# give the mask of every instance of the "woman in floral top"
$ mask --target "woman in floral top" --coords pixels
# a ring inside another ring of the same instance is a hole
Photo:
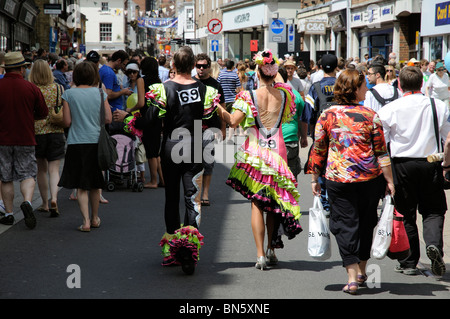
[[[308,163],[306,174],[312,174],[312,191],[315,196],[319,196],[321,191],[318,176],[324,173],[329,200],[331,205],[330,230],[335,236],[339,247],[339,251],[348,275],[348,282],[343,291],[355,295],[359,285],[364,283],[367,279],[365,268],[370,255],[372,240],[373,230],[377,223],[377,208],[380,200],[387,192],[394,196],[394,188],[390,160],[385,142],[382,124],[376,112],[368,108],[358,104],[365,96],[367,89],[364,76],[355,70],[345,70],[338,78],[334,86],[335,105],[325,110],[320,116],[315,129],[315,140]]]
[[[36,147],[36,156],[38,168],[37,181],[42,201],[42,205],[37,209],[42,212],[50,212],[50,217],[55,217],[59,216],[59,212],[57,204],[57,194],[58,188],[57,184],[60,178],[59,170],[60,166],[60,161],[65,155],[65,144],[66,142],[63,128],[52,125],[49,121],[49,115],[45,119],[35,121]],[[47,63],[43,60],[36,60],[33,65],[29,77],[30,81],[39,87],[45,99],[47,105],[50,109],[62,104],[61,97],[64,91],[62,87],[54,82],[53,74]],[[51,202],[49,207],[48,198],[48,188],[50,180],[50,192]]]

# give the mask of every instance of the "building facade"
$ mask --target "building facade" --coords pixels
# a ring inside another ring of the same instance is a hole
[[[39,8],[33,0],[0,0],[0,51],[13,50],[29,50],[36,42],[35,32],[36,24],[36,19],[40,11]]]
[[[421,13],[422,17],[420,34],[421,38],[420,46],[423,48],[421,57],[430,61],[433,60],[444,59],[446,54],[450,48],[450,2],[442,0],[430,0],[422,2],[422,8]]]
[[[93,50],[97,51],[101,55],[108,55],[113,53],[118,50],[125,50],[126,46],[125,41],[125,29],[124,6],[124,0],[95,1],[93,0],[80,0],[81,12],[87,17],[86,29],[89,30],[86,34],[86,52]]]

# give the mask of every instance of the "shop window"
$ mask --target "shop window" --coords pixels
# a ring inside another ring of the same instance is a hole
[[[441,36],[437,36],[439,37],[434,37],[430,38],[430,58],[431,62],[433,60],[442,59],[442,49],[443,37]]]
[[[103,42],[111,42],[112,40],[112,24],[110,23],[100,23],[100,41]]]

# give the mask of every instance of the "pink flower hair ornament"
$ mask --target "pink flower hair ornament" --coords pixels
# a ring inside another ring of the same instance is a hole
[[[269,76],[276,76],[278,72],[278,66],[279,62],[277,58],[273,55],[270,49],[266,49],[266,50],[258,52],[254,57],[254,60],[263,73]]]

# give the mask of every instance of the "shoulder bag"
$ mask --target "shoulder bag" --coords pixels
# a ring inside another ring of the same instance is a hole
[[[98,164],[101,170],[104,171],[108,170],[116,162],[118,158],[118,154],[116,148],[117,141],[110,136],[106,130],[105,125],[105,115],[104,106],[103,91],[100,87],[101,102],[100,115],[100,134],[98,142]]]
[[[57,88],[57,95],[55,105],[54,107],[49,109],[49,120],[47,121],[53,125],[59,127],[64,128],[65,126],[63,122],[63,115],[62,98],[60,103],[60,92],[61,88],[59,84],[56,84]]]
[[[443,153],[443,148],[442,143],[440,139],[437,114],[435,102],[433,98],[430,98],[433,114],[434,125],[436,142],[437,144],[438,154],[441,149]],[[437,177],[438,181],[442,184],[444,190],[445,189],[450,189],[450,182],[446,181],[443,176],[443,174],[442,161],[436,161],[435,164],[436,165]]]

